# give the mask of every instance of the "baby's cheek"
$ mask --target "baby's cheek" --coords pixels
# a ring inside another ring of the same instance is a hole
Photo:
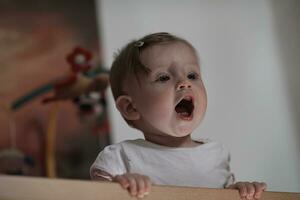
[[[157,121],[163,120],[162,121],[167,119],[168,118],[169,118],[171,111],[170,113],[170,109],[165,106],[161,105],[157,105],[159,106],[151,106],[148,108],[152,110],[148,110],[148,112],[153,119]]]
[[[144,95],[144,97],[142,101],[141,102],[141,106],[145,115],[151,116],[151,118],[162,119],[166,118],[170,116],[174,110],[174,106],[172,102],[175,100],[172,97],[174,96],[171,94],[167,91],[161,92],[153,91],[152,92],[148,92],[140,95]]]
[[[146,108],[145,115],[147,116],[148,120],[152,122],[152,124],[156,124],[156,126],[162,126],[166,124],[167,124],[171,117],[172,113],[171,111],[170,113],[170,109],[167,105],[161,104],[152,104]]]

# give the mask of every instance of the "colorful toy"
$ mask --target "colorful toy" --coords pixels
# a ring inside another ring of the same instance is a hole
[[[99,67],[97,68],[92,68],[91,64],[92,54],[88,51],[81,47],[76,47],[66,58],[67,61],[71,66],[70,74],[37,88],[13,102],[12,103],[9,109],[12,112],[17,110],[27,103],[47,92],[54,91],[52,96],[45,98],[41,101],[45,104],[53,103],[49,117],[46,140],[46,173],[48,177],[55,177],[56,173],[55,166],[56,166],[55,151],[55,144],[56,120],[59,107],[56,101],[69,100],[74,101],[81,111],[87,108],[82,102],[87,100],[83,97],[91,97],[90,105],[91,107],[90,113],[98,114],[101,109],[103,109],[99,103],[104,103],[103,92],[107,87],[109,82],[108,79],[108,72]]]

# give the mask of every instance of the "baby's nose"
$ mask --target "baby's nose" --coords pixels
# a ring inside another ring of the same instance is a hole
[[[178,83],[176,87],[177,90],[187,89],[191,88],[191,85],[189,81],[185,80],[183,81],[178,82]]]

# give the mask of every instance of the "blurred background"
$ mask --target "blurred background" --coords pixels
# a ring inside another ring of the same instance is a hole
[[[36,89],[51,83],[63,74],[68,74],[70,67],[65,58],[77,46],[82,46],[93,54],[92,66],[103,73],[108,71],[113,59],[113,54],[128,42],[153,32],[169,32],[184,38],[191,42],[198,51],[204,80],[208,95],[208,108],[205,119],[200,126],[193,134],[193,138],[210,138],[221,142],[231,151],[231,168],[238,181],[263,181],[267,183],[269,191],[300,192],[300,78],[300,38],[300,0],[219,0],[190,0],[182,1],[166,0],[162,1],[130,0],[103,0],[75,2],[65,1],[34,1],[0,0],[0,14],[0,91],[2,108],[0,116],[0,151],[0,166],[4,171],[16,165],[16,157],[20,158],[20,151],[25,159],[23,164],[17,163],[27,174],[39,176],[49,176],[49,166],[55,166],[55,176],[59,177],[88,179],[88,167],[102,148],[106,145],[128,139],[142,138],[142,134],[128,127],[116,109],[109,89],[95,91],[101,94],[101,111],[87,116],[81,112],[82,108],[75,103],[73,98],[46,104],[41,103],[44,97],[58,91],[53,89],[13,109],[7,105],[15,105],[16,100]],[[54,141],[49,136],[52,121],[57,121]],[[6,151],[17,148],[19,154]],[[56,158],[49,156],[49,146]],[[7,172],[21,172],[17,170]],[[56,115],[51,115],[56,110]]]
[[[0,119],[0,173],[54,177],[89,179],[89,168],[99,151],[105,146],[110,144],[109,123],[106,114],[106,106],[105,95],[100,90],[88,91],[83,86],[96,78],[86,72],[94,72],[95,75],[102,70],[101,46],[97,24],[96,6],[94,1],[81,1],[73,4],[69,1],[49,0],[38,1],[34,0],[25,1],[15,0],[0,0]],[[86,60],[91,70],[85,71],[79,68],[71,68],[76,62],[77,56]],[[42,102],[54,96],[59,99],[46,103]],[[75,91],[76,95],[70,94]]]

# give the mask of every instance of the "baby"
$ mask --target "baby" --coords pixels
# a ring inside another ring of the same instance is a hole
[[[192,140],[191,134],[203,119],[207,105],[207,97],[205,88],[202,81],[199,63],[196,51],[190,43],[183,39],[168,33],[155,33],[146,36],[136,41],[132,41],[120,51],[113,62],[110,74],[110,81],[117,108],[129,125],[141,131],[145,139],[128,140],[107,147],[100,153],[91,167],[90,173],[92,179],[113,181],[117,182],[133,196],[140,198],[150,193],[151,184],[202,187],[239,189],[240,197],[250,199],[259,199],[262,193],[266,188],[266,184],[257,182],[240,182],[234,183],[234,178],[229,167],[229,154],[221,144],[208,140]]]

